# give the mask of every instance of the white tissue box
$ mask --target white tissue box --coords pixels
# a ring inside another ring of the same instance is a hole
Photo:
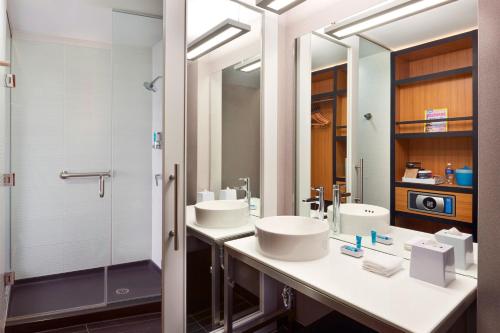
[[[473,253],[473,242],[472,235],[463,233],[456,234],[452,231],[450,231],[445,229],[435,233],[435,237],[438,242],[446,244],[453,246],[454,250],[455,262],[455,267],[461,269],[467,269],[474,262]]]
[[[454,251],[452,246],[445,244],[438,243],[432,240],[427,240],[416,243],[412,245],[410,266],[410,276],[439,286],[445,287],[455,279],[454,255]]]
[[[206,191],[198,192],[197,195],[197,203],[203,202],[206,201],[210,201],[214,200],[214,192],[212,192],[205,190]]]
[[[236,200],[237,198],[237,194],[235,189],[234,189],[227,188],[225,189],[220,190],[219,195],[219,200]]]

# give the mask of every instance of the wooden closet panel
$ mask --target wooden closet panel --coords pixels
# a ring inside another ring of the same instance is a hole
[[[319,105],[321,114],[330,120],[330,125],[326,127],[319,127],[313,126],[311,130],[311,187],[317,187],[321,186],[325,187],[325,200],[332,200],[333,168],[333,109],[332,101],[317,103]]]
[[[406,162],[421,162],[424,169],[432,170],[434,175],[439,175],[444,176],[444,171],[448,163],[452,163],[454,169],[466,166],[473,167],[473,141],[471,137],[446,137],[444,138],[424,138],[404,140],[397,140],[395,147],[396,158],[395,171],[396,180],[400,182],[405,170]]]
[[[448,53],[433,56],[409,62],[408,71],[408,77],[414,77],[444,71],[462,68],[472,66],[472,48],[468,48]]]
[[[345,141],[336,141],[336,177],[343,178],[347,177],[346,176],[345,160],[347,156],[347,146]]]
[[[396,91],[396,121],[425,120],[425,109],[448,108],[448,117],[459,117],[472,116],[473,112],[473,99],[472,76],[469,74],[461,76],[433,81],[423,82],[416,84],[398,87]],[[424,123],[400,125],[396,126],[397,133],[420,133],[424,132]],[[472,130],[472,120],[458,121],[448,122],[448,131],[468,131]]]
[[[347,124],[347,96],[337,96],[337,117],[336,122],[337,120],[336,126],[346,126]],[[339,136],[347,136],[347,129],[348,128],[345,127],[341,128],[336,128],[336,135]]]

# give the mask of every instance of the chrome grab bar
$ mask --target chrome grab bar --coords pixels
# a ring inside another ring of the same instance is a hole
[[[105,177],[111,177],[111,171],[99,172],[89,172],[85,173],[81,172],[70,172],[63,170],[59,175],[61,179],[78,178],[83,178],[98,177],[99,179],[99,198],[103,198],[105,193],[104,188],[105,181],[104,180]]]

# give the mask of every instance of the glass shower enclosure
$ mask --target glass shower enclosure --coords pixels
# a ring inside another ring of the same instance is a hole
[[[11,289],[8,322],[14,323],[69,313],[149,302],[160,302],[161,284],[161,175],[162,165],[161,140],[152,140],[161,137],[163,102],[163,26],[161,17],[113,10],[110,14],[112,21],[112,41],[108,44],[52,38],[29,38],[12,36],[12,72],[16,74],[17,87],[9,90],[13,97],[1,119],[7,119],[10,144],[6,145],[11,169],[16,175],[16,185],[10,189],[9,216],[1,216],[10,220],[8,236],[10,246],[6,260],[11,271],[15,272],[15,282]]]

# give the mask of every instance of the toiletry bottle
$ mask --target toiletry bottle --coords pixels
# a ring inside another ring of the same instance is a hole
[[[448,184],[453,184],[454,178],[454,170],[452,168],[452,164],[450,163],[448,163],[446,168],[445,170],[445,174],[446,180]]]

